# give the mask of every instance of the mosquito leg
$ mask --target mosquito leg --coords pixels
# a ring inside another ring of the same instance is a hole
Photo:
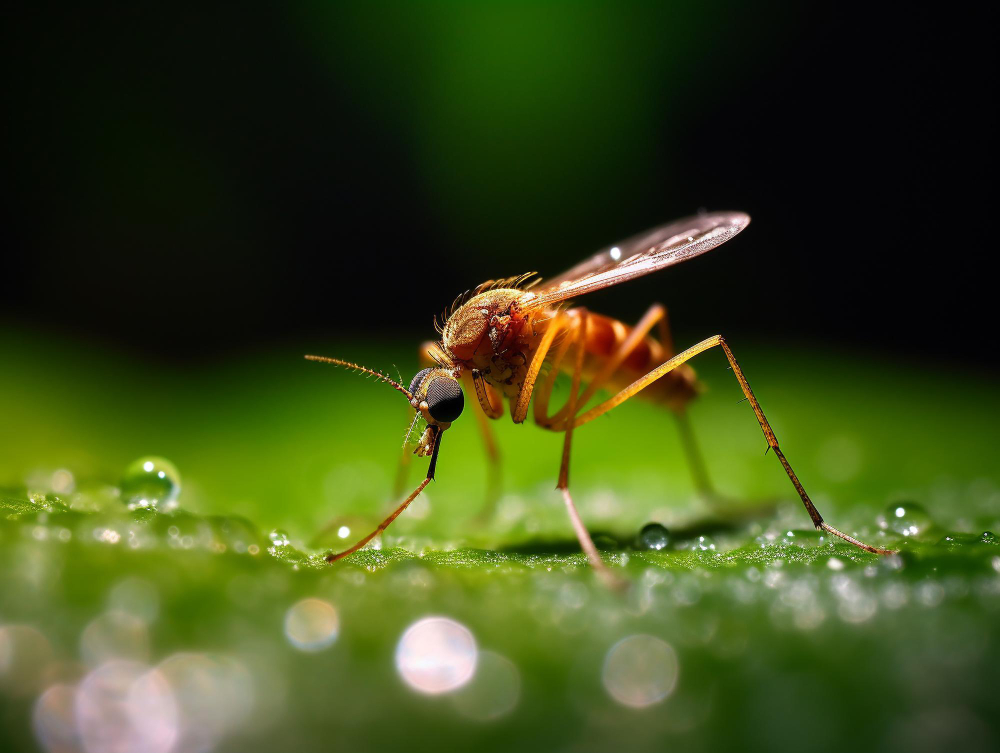
[[[684,409],[673,412],[676,418],[681,443],[695,487],[699,494],[706,502],[714,507],[718,501],[718,496],[712,484],[701,452],[693,432],[688,414]]]
[[[501,457],[489,418],[498,418],[504,411],[499,397],[485,381],[475,379],[470,371],[466,371],[463,377],[466,381],[467,389],[471,388],[479,397],[479,410],[475,404],[472,408],[482,438],[487,464],[486,494],[484,508],[477,514],[476,519],[481,522],[486,522],[494,517],[501,490]],[[490,416],[485,413],[484,402],[491,410]]]
[[[647,312],[605,362],[601,370],[589,383],[583,394],[577,401],[576,406],[586,405],[597,391],[606,383],[658,322],[663,323],[667,311],[661,304],[655,304]],[[562,355],[561,351],[553,358],[552,371],[546,384],[547,389],[535,398],[534,415],[536,423],[546,428],[557,430],[561,428],[570,412],[568,403],[554,415],[548,416],[548,399]]]
[[[609,586],[621,587],[626,583],[611,571],[603,561],[590,535],[580,517],[569,490],[569,468],[574,425],[567,421],[557,487],[561,492],[575,533],[583,550],[595,571]],[[575,340],[576,352],[568,404],[570,416],[575,415],[578,395],[583,368],[585,350],[587,313],[585,309],[577,309]]]
[[[540,342],[536,347],[526,375],[517,397],[517,401],[511,401],[511,415],[514,423],[521,423],[525,420],[535,384],[546,356],[551,348],[556,337],[567,328],[570,318],[566,312],[561,312],[550,320]]]
[[[533,407],[533,415],[536,423],[546,429],[559,430],[558,424],[564,420],[564,410],[552,417],[548,416],[549,401],[559,373],[559,368],[572,341],[571,337],[565,337],[552,353],[548,368],[549,372],[543,381],[536,383]]]
[[[891,554],[895,551],[868,545],[826,523],[805,490],[780,448],[776,437],[766,418],[762,409],[728,345],[720,335],[715,335],[691,347],[657,367],[612,397],[577,417],[573,425],[579,426],[593,420],[629,399],[650,384],[700,353],[716,346],[721,346],[742,389],[755,414],[769,447],[777,457],[803,503],[815,527],[845,540],[866,551],[879,554]]]
[[[575,342],[576,350],[569,397],[567,403],[568,415],[573,416],[576,412],[577,400],[584,363],[587,313],[586,309],[576,309],[576,321]],[[574,426],[572,422],[568,422],[565,432],[561,463],[557,486],[558,489],[567,490],[569,482],[569,467],[571,446]]]
[[[689,416],[684,408],[673,411],[676,419],[681,444],[695,488],[699,495],[710,507],[718,509],[720,505],[720,499],[712,483],[701,451],[692,428]],[[669,317],[665,308],[662,317],[658,322],[659,338],[668,358],[676,354],[675,346],[669,324]]]
[[[403,447],[397,467],[393,485],[392,494],[395,499],[401,495],[406,484],[409,468],[412,458],[413,451],[409,444]]]
[[[669,317],[666,308],[661,306],[662,310],[662,318],[660,318],[658,323],[660,342],[668,357],[672,357],[676,353],[673,339],[669,324]]]
[[[326,561],[331,563],[350,555],[362,548],[375,537],[380,534],[396,519],[433,479],[443,432],[437,431],[434,446],[426,478],[417,487],[392,513],[369,534],[348,549],[341,552],[327,555]]]

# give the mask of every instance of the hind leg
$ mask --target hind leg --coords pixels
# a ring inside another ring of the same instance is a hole
[[[746,398],[753,410],[770,449],[779,460],[788,478],[794,487],[816,528],[838,537],[866,551],[879,554],[890,554],[895,552],[867,544],[843,532],[826,522],[807,493],[779,446],[778,441],[762,409],[726,341],[718,334],[693,346],[662,364],[609,399],[576,417],[574,425],[579,426],[593,420],[624,402],[655,381],[700,353],[717,346],[722,348]]]

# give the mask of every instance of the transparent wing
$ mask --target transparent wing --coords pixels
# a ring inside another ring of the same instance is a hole
[[[604,249],[556,278],[544,280],[530,291],[535,296],[521,303],[527,308],[543,307],[633,279],[709,251],[735,236],[749,224],[750,216],[740,212],[713,212],[680,220],[656,228]]]

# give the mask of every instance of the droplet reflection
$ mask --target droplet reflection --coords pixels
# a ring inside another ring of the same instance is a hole
[[[611,647],[605,658],[602,675],[602,682],[609,695],[623,705],[635,708],[644,708],[659,702],[666,698],[675,689],[679,668],[675,651],[669,644],[653,636],[642,634],[626,637]]]
[[[416,622],[405,631],[397,646],[395,657],[396,667],[403,680],[416,691],[427,694],[438,694],[456,690],[470,681],[476,671],[477,661],[477,646],[472,633],[464,626],[453,620],[443,617],[427,617]]]
[[[336,640],[339,632],[339,619],[336,609],[328,602],[315,598],[308,598],[298,602],[288,609],[285,616],[284,627],[286,636],[292,645],[303,652],[316,652],[328,647]]]

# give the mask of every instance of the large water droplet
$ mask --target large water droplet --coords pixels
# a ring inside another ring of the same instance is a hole
[[[131,510],[142,509],[151,509],[168,510],[176,506],[176,500],[180,492],[180,474],[171,462],[161,457],[149,456],[140,458],[132,463],[126,470],[121,482],[122,499]]]
[[[273,529],[268,535],[271,547],[285,547],[289,545],[290,541],[287,532],[281,529]]]
[[[931,529],[934,523],[930,516],[924,508],[915,502],[897,502],[889,505],[879,520],[880,527],[906,537],[912,537],[917,536]]]
[[[641,529],[636,540],[636,547],[640,549],[653,550],[660,550],[664,549],[669,545],[670,541],[668,529],[659,523],[654,522],[650,522]]]

